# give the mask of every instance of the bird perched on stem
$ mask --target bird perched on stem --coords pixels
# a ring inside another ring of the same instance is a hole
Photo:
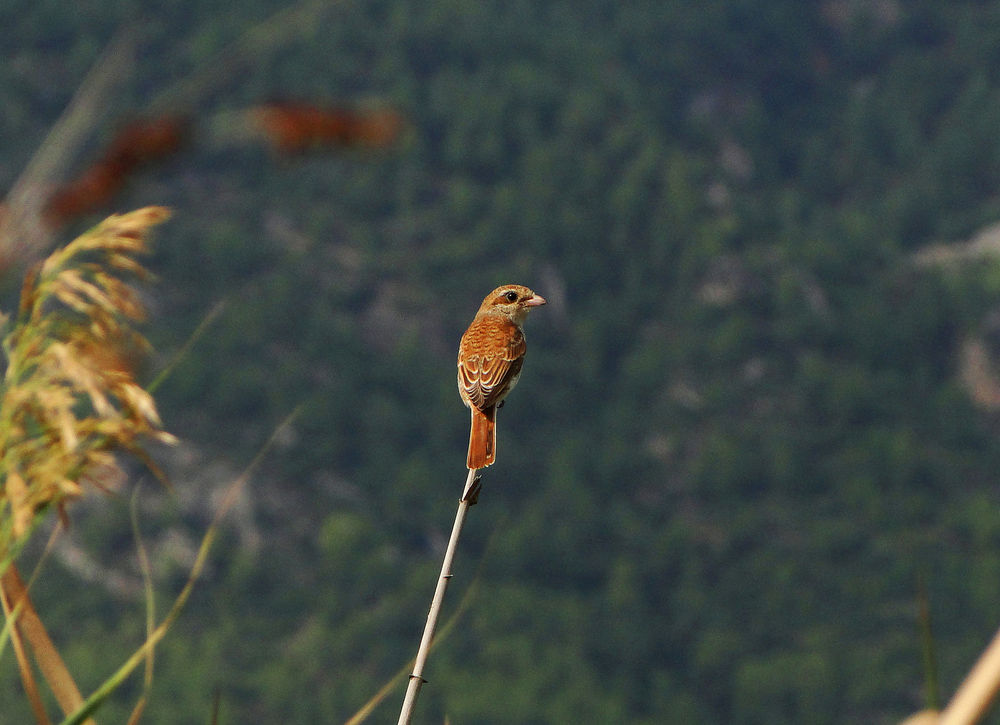
[[[526,287],[519,285],[503,285],[487,295],[461,341],[458,359],[458,388],[463,401],[471,410],[471,429],[467,463],[468,469],[479,469],[494,463],[496,452],[496,412],[519,379],[526,348],[522,324],[530,309],[546,304],[545,300]]]

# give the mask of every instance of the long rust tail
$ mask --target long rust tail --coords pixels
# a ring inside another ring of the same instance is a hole
[[[468,469],[479,469],[490,465],[495,462],[496,446],[496,432],[495,427],[496,407],[492,406],[482,411],[472,406],[472,416],[470,440],[467,462]]]

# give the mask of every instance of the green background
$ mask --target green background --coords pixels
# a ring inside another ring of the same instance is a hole
[[[525,283],[551,302],[527,321],[528,355],[521,382],[499,417],[498,457],[461,541],[446,617],[478,576],[470,610],[431,658],[416,720],[457,723],[892,723],[925,706],[916,596],[922,578],[930,601],[943,695],[951,694],[1000,622],[1000,502],[996,413],[976,405],[960,373],[966,341],[1000,344],[1000,268],[989,260],[936,269],[913,264],[923,245],[965,241],[1000,216],[1000,2],[733,0],[340,1],[285,43],[264,43],[208,93],[163,94],[212,67],[219,52],[283,6],[277,2],[0,1],[0,187],[12,184],[116,30],[129,23],[143,34],[132,72],[106,103],[104,119],[69,173],[83,168],[123,121],[169,99],[166,110],[195,114],[197,135],[181,156],[138,177],[109,211],[166,203],[176,214],[155,236],[151,380],[220,299],[227,306],[157,395],[167,428],[186,441],[180,453],[162,452],[177,492],[144,483],[140,505],[163,610],[227,485],[295,405],[306,407],[250,484],[183,616],[160,649],[147,723],[207,723],[217,687],[223,723],[342,723],[414,654],[463,479],[469,419],[454,387],[457,341],[485,293],[502,282]],[[142,641],[143,609],[125,491],[120,499],[90,498],[71,510],[73,540],[97,568],[90,580],[58,554],[35,586],[38,607],[84,689],[94,687]],[[264,145],[232,142],[235,112],[274,98],[401,109],[412,127],[397,148],[279,158]],[[0,663],[0,723],[26,723],[29,717],[9,652]],[[99,720],[122,723],[142,683],[134,681]],[[401,690],[376,711],[371,722],[395,722]]]

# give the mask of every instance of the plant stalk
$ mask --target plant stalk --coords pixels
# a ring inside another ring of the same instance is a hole
[[[1000,632],[998,632],[958,689],[947,707],[941,714],[938,725],[968,725],[979,721],[987,712],[1000,687]]]
[[[478,469],[470,469],[463,493],[458,508],[450,539],[446,550],[440,574],[418,650],[397,725],[410,725],[414,707],[421,687],[426,682],[422,675],[428,655],[447,586],[452,575],[451,571],[453,559],[464,521],[469,508],[477,499],[479,478],[476,474]]]

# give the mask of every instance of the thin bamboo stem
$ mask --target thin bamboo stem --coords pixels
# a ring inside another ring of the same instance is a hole
[[[397,725],[410,725],[414,707],[421,687],[426,681],[423,677],[423,671],[428,655],[447,586],[452,575],[451,571],[453,559],[464,521],[469,507],[475,503],[478,493],[478,482],[477,469],[470,469],[463,493],[458,508],[450,539],[445,554],[440,574],[418,650]]]
[[[1000,686],[1000,632],[998,632],[955,694],[945,710],[941,714],[938,725],[968,725],[976,722],[985,715]]]

